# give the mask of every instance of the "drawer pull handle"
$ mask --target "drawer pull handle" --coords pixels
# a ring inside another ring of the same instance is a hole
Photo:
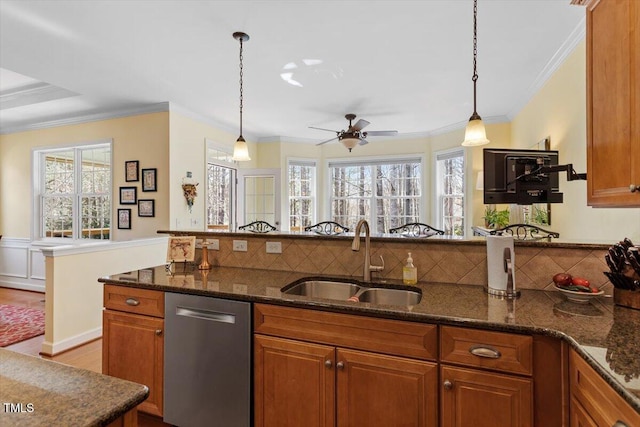
[[[161,336],[162,335],[162,331],[161,329],[157,329],[155,332],[156,337],[157,336]]]
[[[501,357],[501,352],[496,349],[486,346],[473,346],[469,348],[469,352],[474,355],[480,357],[493,359],[497,359]]]
[[[133,298],[127,298],[125,302],[126,302],[127,305],[133,306],[137,306],[141,303],[139,301]]]
[[[628,427],[627,424],[620,420],[619,420],[614,423],[612,427]]]
[[[324,363],[327,368],[331,368],[332,366],[332,361],[330,360],[326,360]]]

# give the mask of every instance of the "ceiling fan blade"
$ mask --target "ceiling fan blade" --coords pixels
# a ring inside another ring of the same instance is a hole
[[[360,145],[364,145],[368,144],[368,141],[366,139],[362,138],[361,137],[359,144]]]
[[[332,141],[338,139],[338,136],[335,137],[327,140],[326,140],[316,144],[316,146],[322,145],[324,144]]]
[[[369,136],[390,136],[397,135],[398,131],[394,130],[386,130],[384,131],[372,131],[366,132],[366,135]]]
[[[367,121],[362,119],[359,119],[350,129],[350,130],[355,131],[359,131],[370,124],[371,123]]]
[[[309,126],[309,128],[314,129],[326,131],[335,132],[337,135],[339,132],[339,131],[323,128],[316,127],[312,126]]]

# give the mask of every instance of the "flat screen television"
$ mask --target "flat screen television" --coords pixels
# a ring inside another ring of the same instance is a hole
[[[563,203],[563,194],[559,192],[559,185],[558,172],[545,172],[544,167],[558,166],[558,151],[552,150],[539,150],[501,149],[484,148],[483,153],[484,187],[484,204],[512,204],[527,205],[535,203]]]

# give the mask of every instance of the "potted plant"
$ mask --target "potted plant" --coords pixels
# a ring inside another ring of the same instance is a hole
[[[510,218],[510,214],[509,209],[506,209],[498,211],[497,209],[490,206],[485,206],[485,216],[483,217],[485,221],[485,226],[488,228],[502,228],[508,225]]]

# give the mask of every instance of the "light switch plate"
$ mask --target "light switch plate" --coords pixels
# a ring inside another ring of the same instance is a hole
[[[279,254],[283,253],[282,252],[282,247],[281,242],[266,242],[266,253]]]
[[[239,251],[246,252],[247,250],[247,241],[243,240],[233,240],[233,251]]]

